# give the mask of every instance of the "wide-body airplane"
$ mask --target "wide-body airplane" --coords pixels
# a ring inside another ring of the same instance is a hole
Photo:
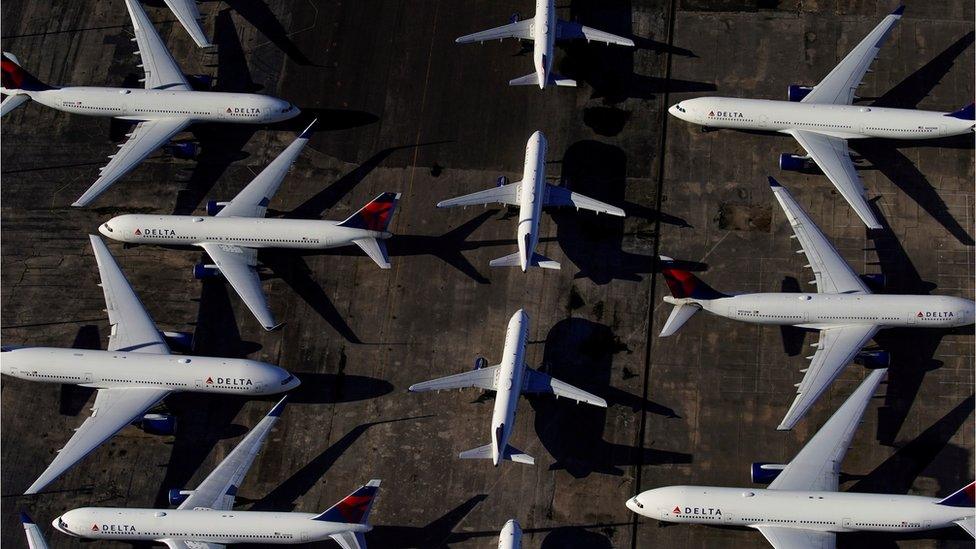
[[[522,545],[522,531],[520,525],[516,519],[510,519],[504,525],[499,537],[498,549],[521,549]]]
[[[770,176],[771,188],[788,219],[815,276],[816,293],[763,293],[728,295],[711,288],[692,274],[670,263],[670,258],[663,258],[662,272],[672,294],[663,299],[675,306],[661,332],[662,337],[673,335],[694,313],[703,310],[726,318],[759,324],[796,326],[801,328],[820,330],[820,338],[811,362],[798,386],[797,395],[778,429],[789,430],[798,422],[843,369],[861,350],[879,329],[899,327],[922,328],[950,328],[972,324],[974,320],[974,304],[972,300],[948,296],[872,294],[865,282],[855,273],[787,190]],[[870,363],[887,363],[885,353],[862,353],[859,357]]]
[[[545,178],[545,161],[548,143],[541,131],[535,131],[527,142],[522,181],[512,183],[504,183],[494,188],[438,202],[437,207],[442,208],[496,203],[519,207],[518,238],[518,252],[490,261],[489,266],[519,266],[524,273],[531,266],[553,269],[559,269],[561,264],[534,252],[539,240],[539,224],[542,207],[568,206],[623,217],[626,213],[621,209],[558,186],[547,184]]]
[[[491,459],[496,468],[503,459],[528,464],[534,464],[533,457],[508,444],[514,427],[519,398],[522,393],[546,393],[602,407],[608,406],[605,400],[545,374],[527,367],[525,363],[525,353],[529,329],[529,317],[523,310],[519,310],[511,317],[507,328],[502,360],[499,365],[487,366],[485,359],[479,357],[476,361],[474,370],[412,385],[408,391],[415,392],[437,391],[475,387],[496,392],[491,423],[491,443],[459,453],[460,459]]]
[[[201,392],[252,396],[275,394],[289,390],[301,384],[296,377],[278,366],[253,360],[181,355],[171,355],[165,337],[156,327],[104,243],[95,235],[90,238],[98,267],[111,329],[107,351],[70,348],[27,347],[3,347],[0,372],[23,380],[75,385],[97,389],[92,413],[74,433],[49,466],[24,494],[37,493],[123,428],[136,421],[148,432],[171,434],[175,431],[175,419],[164,414],[145,414],[172,392]]]
[[[264,217],[269,204],[288,171],[309,140],[313,123],[230,202],[211,202],[207,203],[208,216],[127,214],[115,217],[99,226],[99,232],[109,238],[131,244],[194,246],[202,248],[214,263],[195,265],[194,273],[197,278],[221,274],[228,280],[254,315],[266,330],[273,330],[283,325],[276,322],[261,288],[261,282],[257,269],[257,250],[263,248],[277,248],[319,250],[356,244],[383,269],[391,268],[384,241],[392,236],[388,230],[400,193],[383,193],[344,221],[334,221],[303,219],[269,219]]]
[[[810,548],[831,549],[836,546],[836,534],[847,532],[887,532],[908,533],[958,525],[973,536],[976,525],[973,482],[943,499],[908,495],[838,492],[840,467],[868,403],[888,370],[880,369],[872,372],[788,465],[753,463],[752,469],[753,482],[770,484],[767,489],[696,486],[670,486],[645,491],[627,501],[626,506],[635,513],[661,521],[719,526],[745,526],[760,531],[774,548],[781,549]]]
[[[166,544],[170,549],[217,549],[229,544],[242,543],[260,545],[308,543],[332,538],[344,549],[366,549],[364,534],[372,529],[368,517],[378,492],[380,480],[372,480],[322,513],[235,511],[233,505],[241,483],[285,406],[286,396],[267,415],[211,473],[194,491],[170,490],[170,503],[179,505],[176,510],[88,507],[71,510],[53,520],[52,524],[58,531],[74,537],[125,542],[154,541]]]
[[[88,190],[71,205],[81,207],[89,204],[142,161],[191,124],[199,122],[215,122],[265,124],[286,120],[299,115],[299,109],[287,101],[260,94],[195,91],[166,48],[138,0],[125,0],[131,17],[144,71],[145,89],[102,87],[55,87],[44,84],[24,70],[15,56],[5,52],[0,67],[2,71],[2,86],[0,92],[8,96],[0,106],[0,115],[4,115],[29,99],[58,110],[76,114],[113,118],[138,122],[128,135],[128,139],[100,170],[100,175]]]
[[[456,43],[469,43],[510,38],[533,41],[533,63],[536,71],[528,75],[514,79],[509,82],[510,86],[537,85],[541,90],[550,84],[575,87],[577,81],[555,74],[552,70],[554,55],[554,45],[557,40],[582,39],[626,46],[634,46],[634,42],[630,39],[604,32],[572,22],[557,19],[555,13],[555,0],[537,0],[535,17],[520,21],[516,20],[506,25],[456,38]]]
[[[717,97],[704,97],[681,101],[669,108],[669,113],[677,118],[709,128],[723,128],[784,133],[793,136],[806,152],[806,157],[783,153],[778,163],[783,170],[804,170],[806,160],[813,160],[834,185],[868,228],[877,229],[883,228],[865,198],[863,184],[856,171],[848,149],[847,139],[876,138],[911,140],[939,138],[972,132],[974,127],[974,105],[950,113],[854,105],[855,92],[894,26],[901,18],[905,7],[900,7],[888,16],[817,85],[811,88],[793,85],[789,86],[789,101],[763,100]]]

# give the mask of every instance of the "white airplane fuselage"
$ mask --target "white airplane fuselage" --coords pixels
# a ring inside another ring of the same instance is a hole
[[[760,324],[787,325],[815,329],[862,324],[877,325],[885,328],[900,327],[949,328],[972,324],[974,320],[974,302],[963,298],[944,296],[865,294],[773,293],[756,293],[713,299],[675,298],[667,295],[664,300],[672,304],[697,303],[706,311],[730,319]]]
[[[205,243],[214,243],[259,248],[324,249],[353,244],[353,240],[365,238],[388,239],[392,233],[338,226],[340,222],[321,220],[284,219],[261,218],[129,214],[116,217],[98,227],[99,232],[110,239],[133,244],[174,245],[199,245]]]
[[[911,532],[955,526],[952,522],[973,514],[972,508],[956,507],[936,504],[940,499],[916,496],[841,492],[775,490],[743,488],[690,486],[671,486],[646,491],[627,501],[627,507],[640,515],[667,522],[703,524],[722,526],[770,526],[829,532],[875,531],[882,532]]]
[[[497,372],[496,389],[491,425],[492,459],[495,466],[499,466],[513,429],[525,374],[525,351],[529,326],[528,317],[522,309],[513,315],[508,324],[502,359]]]
[[[554,4],[554,0],[536,0],[536,11],[532,30],[533,42],[533,61],[539,80],[539,89],[545,89],[549,81],[552,70],[557,25]]]
[[[317,515],[305,513],[243,511],[138,509],[126,508],[89,508],[74,509],[53,520],[52,525],[61,532],[74,537],[128,542],[158,540],[172,538],[220,544],[244,543],[261,545],[272,544],[294,544],[324,540],[332,535],[352,531],[369,531],[371,527],[364,524],[351,524],[312,520]]]
[[[511,518],[504,526],[499,536],[498,549],[521,549],[522,545],[522,531],[518,522]]]
[[[880,138],[911,140],[938,138],[963,134],[973,131],[974,121],[960,119],[941,112],[865,106],[806,103],[788,101],[713,97],[704,97],[681,101],[669,108],[669,113],[680,119],[710,128],[719,128],[781,132],[792,130],[806,130],[845,139]]]
[[[4,350],[0,364],[0,373],[30,381],[77,385],[94,388],[150,387],[178,391],[232,394],[265,395],[287,391],[299,385],[297,378],[278,366],[253,360],[180,355],[168,355],[132,352],[40,347],[20,347]]]
[[[216,92],[187,90],[164,90],[133,88],[89,87],[64,87],[37,91],[19,91],[38,103],[65,112],[89,116],[110,117],[129,120],[149,120],[169,118],[189,118],[196,122],[213,122],[263,124],[278,122],[292,118],[300,113],[299,109],[290,103],[274,97],[256,94]]]
[[[520,208],[518,230],[517,234],[520,256],[520,266],[522,271],[526,272],[530,264],[539,239],[539,224],[543,206],[545,202],[546,183],[545,178],[545,161],[547,150],[547,140],[541,132],[535,131],[527,142],[521,187],[519,195]]]

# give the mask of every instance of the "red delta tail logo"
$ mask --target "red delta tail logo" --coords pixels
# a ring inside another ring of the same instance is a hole
[[[661,270],[669,289],[674,296],[680,298],[690,297],[694,295],[697,285],[697,281],[696,277],[687,271],[667,268]]]
[[[206,381],[206,384],[212,384],[214,383],[212,379],[212,377],[208,377]]]
[[[22,68],[12,61],[4,57],[0,63],[0,70],[2,70],[2,87],[9,89],[22,89],[25,74]]]
[[[359,523],[368,511],[372,500],[372,494],[367,495],[352,495],[347,497],[337,504],[337,509],[347,523]]]
[[[681,508],[678,506],[676,506],[673,510],[672,512],[675,514],[681,514]]]
[[[381,201],[377,200],[369,203],[360,211],[365,227],[370,230],[379,231],[383,231],[387,226],[390,217],[396,204],[395,201]]]

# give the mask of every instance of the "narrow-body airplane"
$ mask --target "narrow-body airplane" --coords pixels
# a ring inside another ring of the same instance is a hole
[[[554,55],[554,45],[557,40],[582,39],[632,47],[635,43],[630,39],[604,32],[572,22],[557,19],[555,13],[555,0],[536,0],[536,15],[529,19],[514,21],[510,24],[460,37],[455,42],[464,44],[509,38],[533,41],[533,63],[536,71],[528,75],[510,80],[509,86],[537,85],[541,89],[551,85],[576,87],[576,81],[556,74],[552,71]]]
[[[221,274],[229,281],[249,309],[266,330],[273,330],[281,326],[274,318],[261,287],[261,281],[257,269],[257,249],[272,248],[317,250],[353,245],[357,245],[384,270],[390,268],[384,240],[392,236],[387,230],[399,198],[399,193],[383,193],[342,222],[311,219],[265,219],[267,207],[290,168],[309,141],[311,125],[230,202],[207,202],[208,216],[128,214],[115,217],[100,226],[99,231],[107,237],[126,243],[201,247],[214,263],[195,265],[194,274],[198,279]]]
[[[860,386],[794,458],[788,465],[753,463],[752,482],[769,483],[767,489],[696,486],[670,486],[645,491],[627,501],[626,506],[637,514],[666,522],[754,528],[776,549],[809,548],[833,549],[836,545],[836,533],[869,532],[909,533],[958,525],[973,536],[976,520],[973,483],[942,499],[907,495],[838,492],[840,467],[867,406],[888,370],[880,369],[871,372]]]
[[[779,165],[782,170],[803,170],[807,160],[812,160],[830,180],[868,228],[877,229],[883,228],[865,198],[863,184],[856,171],[848,149],[847,139],[876,138],[910,140],[939,138],[972,132],[974,127],[974,105],[970,105],[952,113],[854,105],[855,92],[894,26],[901,18],[904,8],[900,7],[888,16],[870,33],[817,85],[812,88],[794,85],[789,86],[788,101],[711,97],[704,97],[681,101],[669,108],[669,113],[677,118],[709,128],[720,128],[783,133],[794,137],[808,155],[800,156],[785,153],[780,156]]]
[[[510,519],[504,525],[499,537],[498,549],[521,549],[522,545],[522,531],[520,525],[516,519]]]
[[[19,60],[11,54],[4,52],[0,67],[2,71],[2,93],[8,96],[0,106],[1,116],[29,100],[66,112],[90,116],[107,117],[137,122],[125,142],[100,171],[100,175],[87,191],[71,205],[81,207],[89,204],[146,158],[191,124],[199,122],[266,124],[287,120],[299,114],[299,109],[287,101],[260,94],[195,91],[168,51],[137,0],[126,0],[144,70],[145,89],[102,87],[55,87],[44,84],[21,68]]]
[[[872,294],[865,282],[855,273],[787,190],[770,176],[771,188],[788,219],[815,276],[816,293],[763,293],[728,295],[713,289],[689,272],[677,268],[665,257],[662,272],[672,294],[663,299],[675,306],[660,335],[665,337],[673,334],[700,309],[722,317],[758,324],[796,326],[801,328],[820,330],[820,338],[811,362],[798,386],[797,395],[778,429],[789,430],[799,421],[849,362],[857,356],[868,362],[887,362],[884,353],[861,353],[862,349],[879,329],[899,327],[920,328],[950,328],[972,324],[974,320],[974,304],[972,300],[949,296]]]
[[[156,327],[103,242],[95,235],[90,240],[97,262],[111,328],[108,350],[36,347],[4,347],[0,370],[3,374],[30,381],[77,385],[97,389],[92,413],[74,433],[49,466],[25,493],[37,493],[126,426],[137,421],[146,431],[169,434],[175,431],[175,419],[163,414],[145,414],[172,392],[195,392],[259,396],[280,393],[298,386],[300,382],[296,377],[278,366],[253,360],[181,355],[171,355],[164,335]]]
[[[519,310],[511,318],[507,327],[502,361],[499,365],[486,366],[483,358],[477,359],[474,371],[444,377],[410,386],[408,391],[415,392],[437,391],[475,387],[496,392],[491,423],[491,443],[459,453],[460,459],[491,459],[496,468],[503,459],[528,464],[534,464],[533,457],[508,444],[513,431],[519,398],[522,393],[546,393],[601,407],[607,407],[605,400],[545,374],[527,367],[525,363],[525,353],[529,329],[529,317],[523,310]]]
[[[522,181],[512,183],[506,183],[490,189],[438,202],[437,207],[444,208],[495,203],[519,207],[518,236],[519,251],[491,261],[489,266],[519,266],[524,273],[531,265],[549,269],[560,269],[559,263],[534,252],[539,240],[539,223],[543,207],[568,206],[621,217],[625,215],[623,210],[561,187],[548,184],[545,178],[545,161],[548,143],[541,131],[535,131],[527,142]]]
[[[180,505],[174,510],[143,508],[111,508],[89,507],[71,510],[53,520],[52,525],[60,532],[78,538],[108,540],[127,543],[150,541],[163,543],[172,549],[217,549],[229,544],[243,543],[260,545],[308,543],[332,538],[344,549],[366,549],[364,534],[372,529],[367,519],[379,490],[380,480],[372,480],[322,513],[235,511],[233,506],[240,485],[285,406],[286,396],[267,415],[211,473],[194,491],[170,490],[170,503]]]

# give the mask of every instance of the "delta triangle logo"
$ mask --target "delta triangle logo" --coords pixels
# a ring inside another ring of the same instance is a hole
[[[924,317],[923,312],[922,313],[921,311],[917,313],[917,317],[919,318],[923,318]]]
[[[231,108],[227,108],[226,113],[231,114],[233,112]]]
[[[138,236],[142,235],[142,231],[141,230],[137,228],[134,233],[137,237]]]
[[[96,532],[99,531],[99,528],[97,524],[95,523],[93,523],[91,530]]]
[[[212,379],[212,377],[208,377],[206,381],[206,384],[212,384],[214,383]]]
[[[714,111],[710,111],[708,116],[710,117],[714,117],[715,115]]]
[[[673,510],[672,512],[675,514],[681,514],[681,508],[678,506],[676,506]]]

